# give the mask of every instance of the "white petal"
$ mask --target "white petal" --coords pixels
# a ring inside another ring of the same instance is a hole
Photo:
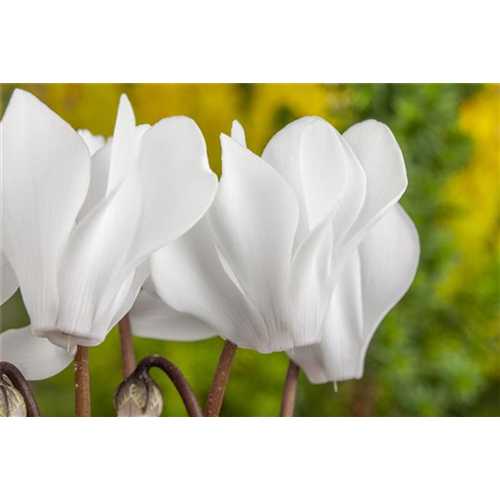
[[[142,286],[142,289],[146,291],[149,295],[151,295],[155,297],[159,297],[158,295],[153,281],[151,275],[149,275],[146,279]]]
[[[366,194],[366,177],[360,164],[353,152],[345,142],[342,142],[342,154],[344,162],[345,172],[345,180],[344,187],[338,201],[338,208],[334,207],[334,211],[332,223],[335,236],[335,243],[337,248],[340,248],[344,243],[349,231],[356,222],[362,208]]]
[[[289,354],[303,368],[311,382],[319,383],[361,378],[363,371],[364,359],[370,341],[377,327],[385,316],[405,294],[414,279],[419,260],[419,247],[418,232],[410,219],[399,204],[392,208],[368,234],[348,263],[335,290],[331,305],[324,322],[322,340],[320,344],[295,350]]]
[[[159,298],[142,291],[139,295],[133,307],[130,312],[130,317],[132,329],[134,336],[164,340],[183,341],[195,341],[209,338],[219,335],[209,325],[188,314],[182,313],[173,309],[166,304]]]
[[[149,124],[139,124],[141,125],[137,125],[136,130],[137,138],[139,141],[142,137],[151,127]]]
[[[31,380],[41,380],[54,376],[63,370],[70,364],[74,357],[76,350],[74,346],[68,351],[54,345],[46,339],[39,338],[33,334],[30,326],[22,328],[9,330],[0,334],[0,359],[14,364],[23,374],[26,379]]]
[[[112,145],[112,141],[108,141],[106,145],[100,149],[92,156],[91,163],[91,177],[87,195],[79,214],[77,220],[79,222],[93,209],[94,209],[105,196],[108,184],[109,168],[111,159]]]
[[[107,319],[107,327],[103,329],[103,333],[107,333],[129,312],[137,298],[145,279],[149,276],[150,272],[149,262],[145,261],[136,268],[132,280],[127,280],[121,287],[115,297],[111,307],[107,308],[105,299],[99,309],[103,311],[102,317]],[[107,289],[107,296],[113,295],[113,289]]]
[[[417,270],[420,252],[419,236],[416,227],[401,205],[397,204],[386,215],[369,233],[359,248],[362,272],[363,304],[364,327],[370,336],[388,312],[404,295],[413,281]]]
[[[327,310],[330,304],[333,288],[331,269],[332,254],[334,239],[333,231],[330,220],[326,218],[322,223],[318,224],[311,234],[304,240],[295,253],[293,260],[290,293],[291,306],[295,325],[294,329],[297,345],[306,345],[319,342],[321,338],[321,326]]]
[[[217,176],[211,171],[208,161],[205,142],[202,133],[194,121],[185,117],[173,117],[162,120],[149,129],[142,137],[140,151],[139,167],[144,193],[143,207],[134,246],[129,257],[133,262],[139,262],[158,249],[182,235],[194,225],[206,212],[213,200],[217,187]]]
[[[151,275],[156,291],[163,301],[176,310],[193,316],[210,326],[212,330],[242,347],[257,348],[266,330],[265,326],[259,314],[228,276],[224,270],[216,250],[208,216],[205,216],[196,226],[182,237],[158,251],[151,257]]]
[[[133,266],[127,267],[129,254],[137,234],[137,227],[143,204],[143,191],[142,182],[137,166],[139,139],[140,135],[137,130],[133,111],[127,98],[121,97],[110,154],[107,146],[97,153],[94,167],[103,169],[102,176],[94,185],[93,201],[88,204],[97,203],[81,221],[71,235],[64,255],[60,277],[61,294],[64,298],[61,304],[56,328],[45,332],[35,329],[36,335],[47,336],[53,343],[61,343],[61,331],[71,335],[82,345],[95,345],[103,341],[103,330],[112,317],[95,319],[103,305],[111,307],[110,291],[116,294],[127,280],[132,281],[135,270]]]
[[[335,288],[330,306],[324,319],[321,342],[314,345],[297,348],[287,353],[297,363],[306,374],[310,382],[317,384],[332,381],[340,381],[355,377],[355,370],[359,359],[360,349],[363,344],[363,333],[362,300],[359,257],[358,250],[355,250],[343,271],[340,280]]]
[[[58,307],[57,276],[60,259],[78,212],[85,198],[90,178],[90,154],[81,137],[65,122],[32,95],[16,89],[11,99],[2,122],[2,213],[3,249],[19,281],[24,301],[34,326],[41,328],[51,327],[56,320]]]
[[[105,293],[112,288],[117,293],[119,287],[128,277],[133,275],[134,268],[127,268],[127,255],[134,241],[142,203],[141,181],[137,170],[133,168],[122,184],[82,220],[71,236],[64,256],[60,278],[61,295],[65,300],[61,302],[57,326],[60,331],[80,337],[79,343],[85,345],[82,339],[87,338],[98,343],[102,341],[101,332],[96,332],[94,323],[96,312],[103,302]],[[39,331],[35,332],[39,335],[44,335]]]
[[[349,226],[359,213],[364,199],[365,191],[365,177],[359,162],[342,137],[330,124],[323,120],[316,120],[305,129],[301,137],[300,162],[309,226],[311,230],[338,206],[342,210],[338,223]],[[346,230],[337,228],[334,223],[335,234],[340,235]]]
[[[91,155],[94,155],[94,153],[104,146],[105,142],[106,142],[105,138],[101,135],[94,135],[89,131],[85,129],[80,129],[76,132],[82,137],[88,148]]]
[[[111,330],[129,311],[137,297],[143,283],[149,273],[149,265],[147,261],[139,265],[137,269],[127,274],[122,272],[111,278],[107,285],[101,298],[96,305],[96,310],[92,322],[92,329],[88,333],[72,332],[69,340],[66,332],[69,329],[61,328],[57,331],[45,332],[38,332],[39,335],[47,338],[53,343],[61,347],[66,347],[68,343],[86,346],[95,346],[100,344]]]
[[[12,267],[3,252],[2,252],[0,256],[1,260],[1,285],[0,306],[4,303],[16,292],[19,287],[19,283]]]
[[[108,189],[109,174],[113,149],[113,140],[112,138],[107,141],[105,145],[92,156],[91,173],[91,179],[86,199],[80,211],[77,221],[80,221],[103,200]],[[134,121],[132,116],[120,112],[121,119],[128,119],[128,128],[123,124],[117,125],[118,133],[125,133],[125,138],[131,137]],[[135,141],[131,142],[137,147],[141,138],[151,126],[143,124],[135,127]],[[116,158],[120,156],[116,151],[114,153],[116,165]],[[121,145],[124,141],[121,139],[115,149]],[[123,101],[125,106],[129,106],[128,101]],[[131,156],[137,156],[137,151],[135,151]]]
[[[222,152],[223,171],[218,193],[209,214],[210,221],[215,235],[217,249],[233,272],[244,294],[260,312],[269,332],[269,338],[257,349],[263,351],[283,350],[286,344],[295,344],[289,334],[287,294],[293,244],[298,221],[298,204],[292,189],[278,173],[260,158],[227,136],[222,135]]]
[[[132,165],[125,178],[112,193],[85,218],[73,234],[66,253],[65,271],[62,275],[62,288],[67,298],[61,309],[58,325],[59,329],[78,336],[80,343],[94,343],[102,341],[103,316],[102,309],[121,288],[123,297],[137,295],[144,279],[139,283],[135,281],[134,290],[127,295],[127,280],[131,280],[136,267],[146,260],[152,252],[176,238],[191,227],[207,209],[214,195],[217,185],[217,178],[209,169],[204,140],[195,123],[187,118],[180,117],[163,120],[142,134],[139,166]],[[133,133],[138,135],[133,122],[127,114],[119,113],[118,120],[125,120],[127,125],[117,124],[112,148],[111,170],[113,166],[114,150],[122,145],[121,136],[128,137]],[[119,305],[115,300],[111,310]],[[96,332],[96,321],[101,327]]]
[[[277,133],[269,142],[263,151],[262,158],[280,173],[293,189],[299,203],[300,211],[300,215],[297,233],[297,240],[300,241],[309,233],[309,222],[303,183],[303,178],[300,153],[303,133],[312,124],[321,119],[314,117],[304,117],[289,124]]]
[[[301,211],[300,234],[297,244],[319,223],[336,211],[336,215],[333,223],[337,242],[339,246],[361,210],[365,194],[365,177],[362,167],[346,142],[333,126],[324,120],[314,117],[305,117],[290,124],[274,136],[264,150],[263,157],[283,175],[293,188],[300,203]]]
[[[344,133],[344,137],[359,160],[365,172],[366,178],[366,198],[358,219],[349,232],[349,237],[355,237],[358,243],[367,231],[371,227],[397,202],[404,192],[407,186],[406,169],[401,151],[395,137],[387,126],[374,120],[367,120],[351,127]]]
[[[232,124],[231,133],[231,137],[243,146],[246,147],[246,143],[245,132],[241,124],[236,120],[234,120]]]
[[[136,125],[134,113],[131,105],[126,95],[123,94],[120,99],[118,111],[113,137],[113,147],[112,147],[107,188],[107,194],[111,192],[125,179],[127,175],[136,164],[138,151],[138,137],[136,133]]]

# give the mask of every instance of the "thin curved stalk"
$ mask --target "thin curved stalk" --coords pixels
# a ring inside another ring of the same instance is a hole
[[[124,378],[129,377],[134,371],[137,365],[135,352],[133,343],[133,339],[129,315],[127,314],[122,318],[118,324],[119,333],[120,339],[123,373]]]
[[[283,398],[281,401],[280,426],[280,472],[281,500],[293,500],[293,418],[295,410],[295,400],[297,393],[297,387],[300,368],[292,361],[290,361],[283,390]]]
[[[78,346],[75,358],[75,402],[76,424],[76,500],[90,500],[91,496],[91,423],[90,400],[90,386],[89,367],[88,348],[83,346]]]
[[[205,408],[205,422],[206,484],[207,500],[218,500],[219,496],[219,418],[220,412],[226,391],[227,384],[236,352],[237,346],[227,339],[224,343],[212,384],[208,395],[207,404]]]
[[[26,422],[26,496],[27,500],[40,500],[40,412],[34,396],[28,383],[19,369],[12,364],[2,360],[0,363],[0,378],[5,375],[10,380],[12,384],[21,394],[24,400],[27,415]],[[3,417],[4,421],[2,428],[7,428],[7,417]],[[6,467],[6,461],[2,459],[2,468]]]

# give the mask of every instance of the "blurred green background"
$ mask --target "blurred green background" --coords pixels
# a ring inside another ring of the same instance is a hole
[[[390,125],[404,153],[410,182],[402,203],[418,227],[423,252],[416,280],[408,294],[380,325],[368,352],[364,379],[341,383],[336,394],[331,384],[313,386],[301,375],[295,414],[307,416],[465,416],[500,415],[500,268],[499,264],[500,186],[500,86],[443,84],[283,85],[247,84],[235,85],[55,84],[3,85],[1,96],[2,113],[16,85],[35,94],[75,128],[86,128],[96,134],[111,135],[120,94],[126,92],[134,107],[138,123],[153,123],[166,116],[181,114],[195,118],[205,136],[212,168],[220,174],[220,132],[230,133],[232,119],[237,119],[245,126],[249,148],[259,154],[272,134],[294,119],[306,115],[323,116],[341,131],[358,121],[373,117]],[[241,349],[237,353],[222,412],[226,416],[277,416],[288,360],[283,353],[264,355]],[[135,339],[138,357],[154,353],[166,355],[182,369],[202,401],[206,398],[222,345],[220,338],[194,343],[182,343]],[[113,416],[112,394],[122,378],[118,332],[112,331],[104,343],[90,351],[93,416]],[[69,416],[73,414],[72,366],[51,379],[32,384],[44,416]],[[29,323],[19,292],[2,307],[2,331]],[[153,373],[164,393],[166,416],[185,416],[182,402],[164,375]]]

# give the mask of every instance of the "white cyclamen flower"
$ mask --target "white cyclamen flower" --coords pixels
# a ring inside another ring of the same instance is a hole
[[[204,139],[196,123],[185,117],[166,118],[153,126],[136,126],[132,107],[124,95],[121,99],[113,139],[91,156],[90,150],[98,147],[95,138],[86,145],[90,137],[82,136],[31,94],[16,89],[7,108],[2,123],[2,254],[6,259],[2,264],[2,301],[15,290],[18,280],[34,333],[64,347],[70,343],[89,346],[100,344],[108,332],[130,309],[149,270],[147,260],[151,253],[180,236],[200,219],[212,201],[217,187],[217,178],[209,168]]]
[[[191,329],[200,333],[199,322],[209,325],[205,335],[211,330],[240,346],[264,352],[281,351],[317,343],[321,340],[323,320],[331,302],[333,290],[350,256],[369,231],[397,202],[407,185],[405,164],[395,138],[386,126],[376,121],[367,121],[352,127],[342,136],[323,119],[307,117],[291,123],[271,139],[260,158],[246,148],[243,128],[235,121],[231,138],[222,135],[223,174],[214,203],[205,217],[180,239],[156,252],[151,259],[151,276],[158,295],[169,307],[168,312],[179,331],[193,319],[197,322]],[[132,319],[138,327],[144,316],[135,309]],[[172,337],[173,327],[155,336]],[[134,328],[137,334],[147,336],[146,329]],[[189,317],[180,322],[177,313],[187,313]]]

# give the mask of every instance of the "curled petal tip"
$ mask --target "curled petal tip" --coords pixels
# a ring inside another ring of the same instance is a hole
[[[244,129],[240,122],[236,120],[233,120],[232,124],[231,133],[231,137],[243,146],[246,147],[246,141]]]

